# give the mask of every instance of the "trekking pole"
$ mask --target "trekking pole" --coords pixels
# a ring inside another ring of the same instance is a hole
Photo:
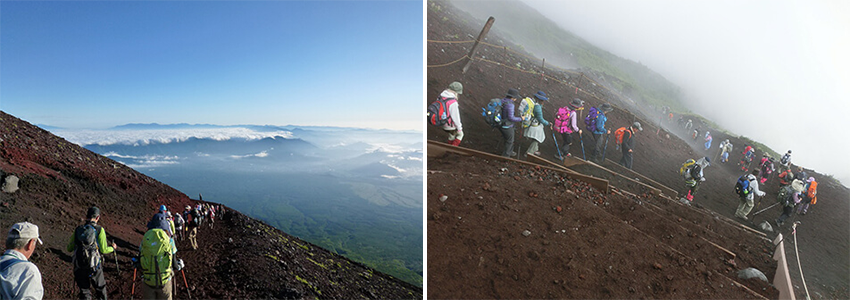
[[[582,152],[582,157],[585,161],[586,160],[585,151],[583,143],[582,135],[580,132],[579,137],[580,135],[580,141]]]
[[[559,149],[558,142],[556,138],[555,132],[553,131],[552,130],[553,140],[553,141],[556,147],[556,150],[558,154],[559,159],[563,160],[563,158]]]
[[[779,202],[778,202],[769,206],[764,209],[758,211],[752,214],[753,218],[754,216],[763,212],[779,204]]]
[[[191,292],[188,286],[188,284],[186,280],[184,269],[181,269],[181,273],[184,280],[184,283],[187,289],[187,294],[188,292],[189,299],[191,299]]]
[[[117,270],[119,275],[121,274],[120,269],[120,268],[117,256],[117,251],[114,251],[113,253],[115,257],[116,265]]]
[[[134,268],[133,278],[131,292],[130,298],[131,300],[134,295],[135,286],[136,278],[136,268]]]

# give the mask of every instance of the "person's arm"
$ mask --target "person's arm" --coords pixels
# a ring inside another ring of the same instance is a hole
[[[572,111],[570,117],[571,120],[570,120],[573,132],[581,132],[581,129],[578,128],[577,123],[577,111]]]
[[[98,236],[97,242],[99,250],[102,254],[108,254],[113,252],[114,250],[115,249],[107,244],[105,229],[102,226]]]
[[[450,105],[449,108],[450,117],[455,127],[458,131],[463,131],[460,113],[459,112],[459,106],[456,100],[455,102]]]
[[[535,105],[534,110],[534,115],[536,119],[537,119],[539,123],[545,126],[549,126],[551,124],[543,118],[542,105]]]
[[[507,121],[514,122],[522,122],[522,118],[515,116],[515,107],[512,101],[506,101],[504,105],[504,112],[502,117],[503,119],[507,118]]]
[[[760,197],[763,197],[765,194],[765,192],[761,191],[759,188],[758,180],[752,180],[751,183],[753,185],[755,193]]]
[[[623,142],[623,146],[628,152],[632,152],[633,146],[633,139],[632,132],[628,130],[625,130],[624,133]]]

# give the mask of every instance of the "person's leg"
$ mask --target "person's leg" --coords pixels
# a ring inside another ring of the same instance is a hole
[[[514,143],[515,133],[514,128],[500,128],[500,130],[504,139],[504,144],[505,148],[502,156],[510,157],[516,155],[512,148]]]
[[[628,169],[632,169],[633,157],[633,153],[631,152],[627,152],[625,158],[626,156],[626,166]]]
[[[754,201],[752,198],[748,197],[747,198],[744,205],[741,216],[742,216],[746,217],[751,211],[754,206]]]
[[[107,300],[107,294],[106,283],[103,272],[103,267],[95,272],[91,277],[92,287],[95,291],[95,296],[100,299]]]
[[[572,138],[570,133],[562,133],[562,137],[564,141],[563,145],[561,149],[563,155],[565,156],[570,154],[570,147],[572,143]]]
[[[532,138],[531,144],[530,145],[526,152],[527,155],[531,154],[535,154],[536,151],[537,153],[539,146],[539,142],[535,139]]]
[[[591,157],[591,160],[596,160],[600,158],[601,158],[603,149],[604,140],[602,136],[602,134],[595,134],[595,133],[592,135],[595,141],[595,145],[593,153]]]
[[[78,299],[84,299],[88,300],[92,299],[92,294],[90,289],[91,285],[90,279],[86,271],[74,270],[74,279],[79,289]]]

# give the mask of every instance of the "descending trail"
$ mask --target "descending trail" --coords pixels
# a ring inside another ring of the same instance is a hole
[[[558,107],[565,106],[576,96],[587,102],[585,108],[601,105],[603,99],[612,103],[616,109],[609,114],[608,128],[615,129],[639,120],[645,129],[636,134],[633,170],[681,193],[685,191],[684,183],[677,170],[686,159],[706,156],[713,159],[712,164],[704,171],[707,180],[700,185],[693,204],[696,209],[708,211],[758,231],[758,224],[767,221],[776,229],[773,221],[781,212],[781,208],[776,206],[750,218],[750,221],[740,221],[733,216],[739,201],[734,192],[735,180],[744,173],[737,164],[746,141],[704,124],[694,124],[702,127],[702,134],[707,128],[715,141],[731,140],[735,148],[726,164],[715,159],[718,142],[706,152],[703,139],[692,140],[679,138],[689,134],[676,124],[678,116],[670,120],[660,118],[660,113],[637,104],[622,101],[600,85],[579,82],[576,78],[566,81],[580,89],[540,77],[541,72],[561,79],[569,76],[552,69],[542,69],[539,63],[505,51],[481,50],[479,54],[508,67],[519,65],[536,72],[537,76],[524,72],[518,72],[490,63],[474,63],[466,74],[461,73],[460,67],[448,66],[428,69],[426,99],[432,99],[453,80],[464,84],[464,93],[458,101],[464,125],[465,138],[460,146],[494,154],[501,152],[502,136],[486,124],[479,114],[489,99],[502,97],[508,88],[518,88],[523,96],[542,90],[550,95],[550,101],[544,104],[544,117],[551,121]],[[800,257],[810,292],[814,298],[850,298],[850,272],[846,267],[850,262],[850,221],[845,217],[850,210],[850,190],[833,182],[827,177],[808,169],[805,171],[819,180],[818,204],[807,215],[792,217],[802,222],[798,230]],[[461,38],[477,33],[482,22],[476,22],[464,13],[453,9],[449,3],[437,1],[444,9],[428,12],[428,40],[449,40],[456,35]],[[428,43],[428,64],[467,54],[468,49],[450,44]],[[778,182],[774,174],[766,183],[759,186],[767,193],[753,213],[775,203]],[[515,49],[521,48],[496,35],[499,27],[507,23],[503,20],[496,20],[488,40]],[[428,170],[452,169],[452,159],[429,159]],[[446,138],[443,131],[429,125],[426,135],[428,139],[443,142]],[[585,136],[576,139],[571,150],[573,156],[581,157],[583,148],[575,143],[593,141],[585,131]],[[547,144],[553,142],[548,140],[541,145],[542,158],[556,157],[555,147]],[[431,188],[444,182],[432,182],[433,177],[429,172],[429,213],[433,202]],[[803,287],[798,270],[791,270],[792,280]],[[614,161],[619,161],[621,153],[608,150],[607,157]],[[430,230],[433,221],[429,214],[429,240],[448,238],[435,236]],[[790,231],[790,221],[778,230],[786,236]],[[528,141],[518,136],[517,141],[523,148],[528,147]],[[488,177],[471,176],[471,185]],[[519,194],[524,194],[527,186],[516,186]],[[796,257],[790,247],[786,247],[788,257]],[[805,291],[798,291],[798,297],[804,297]],[[468,171],[484,166],[473,165]],[[660,129],[658,123],[660,119],[665,121]],[[760,159],[762,152],[758,151],[755,156]],[[767,232],[770,239],[777,234]],[[791,269],[797,269],[796,264],[791,264]],[[468,185],[458,189],[471,189]],[[584,73],[591,77],[593,71]],[[583,172],[595,172],[579,168]]]

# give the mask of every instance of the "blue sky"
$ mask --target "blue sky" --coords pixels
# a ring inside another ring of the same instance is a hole
[[[13,2],[3,1],[0,7],[0,109],[32,123],[71,128],[102,128],[129,123],[178,123],[308,125],[422,130],[423,109],[423,10],[421,1],[317,1],[313,2],[273,1],[240,2],[232,1],[197,2],[193,1],[113,2]]]

